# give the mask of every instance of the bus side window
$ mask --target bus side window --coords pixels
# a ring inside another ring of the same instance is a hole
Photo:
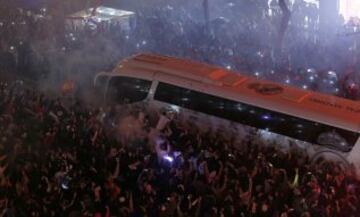
[[[260,129],[283,135],[303,141],[325,146],[345,152],[349,152],[356,143],[359,137],[359,133],[323,124],[278,112],[231,100],[177,86],[160,82],[155,93],[154,99],[171,104],[210,115],[247,125]]]
[[[148,80],[119,76],[113,76],[109,82],[109,86],[107,92],[107,100],[109,100],[113,102],[121,104],[138,102],[144,100],[148,95],[152,82]]]

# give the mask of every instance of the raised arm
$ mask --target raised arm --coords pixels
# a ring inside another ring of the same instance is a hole
[[[298,186],[299,179],[299,175],[298,168],[296,168],[295,171],[296,172],[293,182],[289,184],[291,188],[294,188]]]
[[[129,210],[131,214],[134,212],[134,208],[133,197],[133,195],[131,191],[129,194]]]
[[[114,172],[113,173],[112,178],[114,179],[118,177],[119,176],[120,166],[120,160],[117,156],[116,161],[116,167]]]
[[[177,209],[177,216],[179,217],[183,217],[184,216],[182,211],[181,210],[180,206],[182,199],[182,197],[179,197],[178,199],[177,206],[176,211]]]

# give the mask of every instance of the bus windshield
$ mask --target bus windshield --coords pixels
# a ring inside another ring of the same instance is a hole
[[[141,79],[128,77],[118,76],[113,76],[115,77],[111,77],[109,83],[107,93],[107,101],[109,101],[114,102],[119,104],[130,103],[138,102],[144,100],[147,96],[151,87],[152,82],[148,80]]]

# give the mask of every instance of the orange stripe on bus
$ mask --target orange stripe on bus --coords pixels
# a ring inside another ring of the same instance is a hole
[[[312,93],[309,93],[305,94],[305,95],[301,97],[297,100],[295,100],[299,103],[305,100],[305,99],[311,95],[312,95]]]
[[[210,78],[214,80],[218,80],[224,76],[227,75],[227,71],[226,73],[224,70],[218,69],[220,70],[216,70],[210,73],[209,76]]]
[[[249,79],[246,77],[244,77],[240,79],[232,84],[233,88],[234,87],[238,86],[243,83],[247,80]]]

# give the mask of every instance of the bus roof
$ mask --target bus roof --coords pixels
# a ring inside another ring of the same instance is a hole
[[[165,56],[150,54],[139,54],[128,59],[121,64],[121,67],[128,68],[140,68],[156,72],[160,72],[174,76],[198,82],[209,84],[224,89],[233,94],[241,95],[250,100],[256,106],[258,101],[260,106],[267,108],[276,106],[280,111],[284,110],[301,109],[305,117],[309,119],[315,115],[320,116],[322,120],[331,119],[340,124],[358,132],[360,128],[360,103],[355,101],[311,91],[301,89],[273,82],[258,79],[254,77],[242,75],[241,73],[235,72],[218,67],[183,59]],[[116,68],[113,73],[117,73]]]

